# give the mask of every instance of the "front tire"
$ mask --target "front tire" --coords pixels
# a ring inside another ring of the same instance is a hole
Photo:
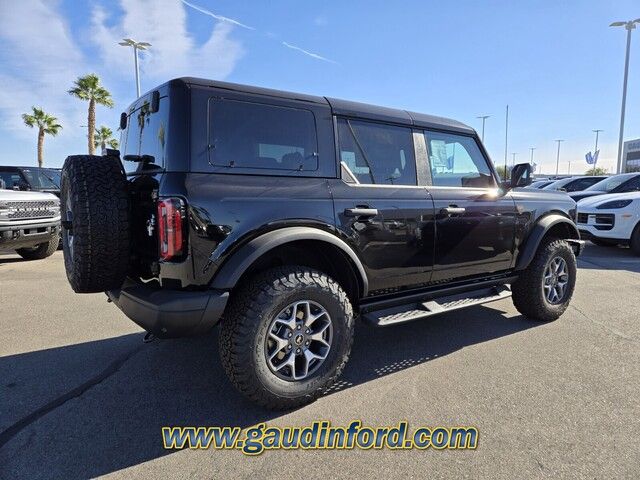
[[[530,319],[540,321],[553,321],[560,317],[568,307],[574,291],[576,279],[577,267],[576,258],[569,244],[561,239],[548,238],[543,240],[532,262],[512,285],[512,297],[514,305],[519,312]]]
[[[16,252],[23,258],[27,260],[34,260],[43,259],[48,257],[52,255],[57,250],[59,242],[59,238],[57,234],[47,242],[40,244],[32,248],[25,248],[17,249]]]
[[[351,304],[340,285],[324,273],[301,266],[275,268],[261,273],[252,278],[234,295],[222,322],[220,336],[220,354],[222,363],[230,380],[241,393],[254,402],[270,409],[290,409],[312,402],[333,384],[344,368],[349,358],[353,337],[354,320]]]

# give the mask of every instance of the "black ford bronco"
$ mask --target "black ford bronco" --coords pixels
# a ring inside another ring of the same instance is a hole
[[[68,156],[62,172],[63,249],[68,280],[76,292],[104,292],[128,317],[152,334],[164,338],[199,334],[220,323],[220,358],[233,384],[250,399],[269,408],[290,408],[312,401],[337,379],[349,358],[356,318],[377,326],[388,326],[512,296],[517,311],[535,321],[553,321],[566,310],[576,283],[576,257],[583,245],[575,225],[576,204],[563,192],[524,189],[532,180],[528,163],[514,166],[509,183],[500,180],[475,130],[454,120],[335,99],[184,77],[164,84],[137,100],[121,117],[122,152],[111,150],[104,156]]]

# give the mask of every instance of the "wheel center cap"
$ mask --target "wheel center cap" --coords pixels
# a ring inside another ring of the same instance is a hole
[[[297,334],[294,340],[294,341],[297,346],[301,346],[304,342],[304,336],[301,334]]]

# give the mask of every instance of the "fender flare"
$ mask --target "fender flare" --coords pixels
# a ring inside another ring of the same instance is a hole
[[[579,254],[582,244],[578,230],[575,224],[567,217],[563,215],[554,213],[545,216],[538,220],[532,228],[523,248],[521,248],[516,264],[515,270],[522,270],[528,267],[528,266],[533,259],[543,238],[551,228],[559,224],[563,223],[570,227],[572,233],[571,237],[566,239],[571,243],[575,243]]]
[[[260,257],[274,248],[289,242],[303,240],[314,240],[326,242],[340,249],[352,263],[361,282],[361,297],[365,297],[368,292],[368,281],[365,269],[357,255],[348,244],[336,236],[326,231],[311,227],[285,227],[264,234],[250,241],[233,254],[230,259],[225,262],[215,275],[210,288],[226,290],[233,288],[247,269]]]

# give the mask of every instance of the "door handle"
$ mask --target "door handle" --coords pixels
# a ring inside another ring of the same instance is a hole
[[[463,207],[452,206],[448,206],[441,209],[440,212],[441,214],[450,215],[461,215],[465,213],[466,209]]]
[[[348,217],[374,217],[378,215],[378,210],[374,208],[369,208],[358,207],[354,208],[348,208],[344,210],[344,215]]]

